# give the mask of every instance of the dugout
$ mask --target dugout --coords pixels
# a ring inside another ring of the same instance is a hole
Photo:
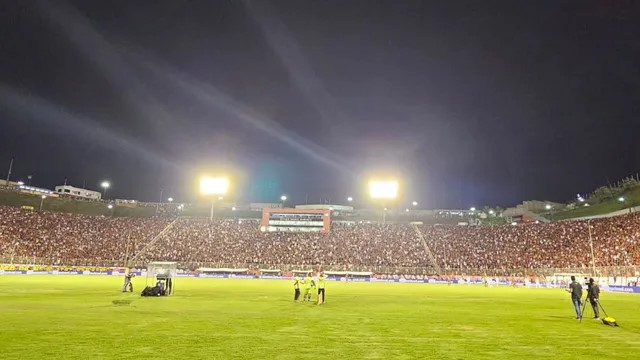
[[[175,286],[174,281],[177,274],[177,262],[150,262],[147,267],[147,274],[145,283],[145,287],[156,287],[159,283],[162,290],[161,295],[170,295],[174,293]]]

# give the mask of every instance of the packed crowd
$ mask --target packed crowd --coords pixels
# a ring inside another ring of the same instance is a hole
[[[315,233],[267,233],[259,231],[259,224],[257,220],[228,220],[178,219],[145,256],[149,259],[164,260],[178,260],[188,263],[203,263],[236,264],[250,266],[274,266],[287,264],[304,266],[313,265],[343,265],[346,270],[351,266],[375,266],[424,267],[429,264],[423,244],[413,229],[408,225],[390,225],[368,224],[350,225],[334,224],[331,231],[327,234]]]
[[[474,226],[422,226],[422,233],[427,244],[434,254],[439,265],[444,268],[459,269],[475,269],[588,268],[592,267],[592,246],[596,267],[607,266],[627,266],[640,264],[640,214],[629,214],[628,215],[584,221],[567,221],[538,224],[534,223],[488,227]]]
[[[116,264],[121,264],[125,256],[138,251],[152,238],[162,230],[171,221],[166,219],[115,218],[102,216],[89,216],[52,212],[43,212],[0,206],[0,254],[4,261],[19,258],[45,259],[47,263],[54,265],[63,264],[68,265],[76,263],[83,265],[93,265],[103,260],[111,260]]]
[[[568,221],[545,224],[526,224],[485,227],[478,226],[422,225],[415,228],[408,224],[350,224],[333,222],[330,233],[265,233],[260,231],[257,220],[215,220],[161,217],[142,219],[79,215],[49,212],[40,212],[0,206],[0,262],[23,258],[32,259],[53,265],[95,265],[109,262],[119,266],[127,259],[176,261],[193,267],[211,265],[273,268],[283,265],[317,266],[326,265],[345,270],[386,267],[431,268],[430,250],[441,269],[486,269],[591,268],[591,243],[597,266],[618,266],[640,264],[640,215],[635,214],[589,221]]]

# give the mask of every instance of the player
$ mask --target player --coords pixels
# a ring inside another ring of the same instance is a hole
[[[315,288],[315,283],[312,277],[311,276],[311,272],[309,272],[306,277],[304,281],[304,301],[311,301],[312,294],[311,291],[312,288]]]
[[[321,272],[318,277],[318,281],[317,285],[318,291],[318,295],[317,304],[320,305],[324,303],[325,301],[325,288],[326,278],[324,272]]]
[[[299,301],[300,293],[300,278],[296,275],[295,274],[293,279],[294,281],[294,301],[297,302]]]

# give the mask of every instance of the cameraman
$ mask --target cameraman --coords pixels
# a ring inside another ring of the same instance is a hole
[[[575,276],[571,276],[571,282],[566,290],[571,293],[571,297],[574,308],[576,315],[576,320],[580,320],[582,315],[580,310],[581,302],[581,298],[583,290],[582,286],[575,280]]]
[[[599,321],[599,305],[598,305],[600,290],[597,284],[595,283],[593,278],[589,278],[587,292],[587,297],[593,309],[594,313],[594,319]]]
[[[128,272],[125,275],[124,279],[124,283],[122,289],[122,291],[123,293],[127,291],[127,287],[128,287],[130,292],[133,292],[133,286],[131,280],[134,276],[135,278],[135,274]]]

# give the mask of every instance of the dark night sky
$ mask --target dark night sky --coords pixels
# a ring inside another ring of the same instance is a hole
[[[23,179],[33,173],[35,185],[52,187],[65,181],[95,189],[101,179],[111,179],[113,196],[157,201],[161,188],[178,199],[192,198],[193,178],[205,168],[236,168],[240,175],[238,195],[248,200],[273,200],[283,191],[299,202],[324,196],[338,202],[362,187],[363,176],[372,170],[397,172],[404,180],[405,201],[416,199],[427,208],[509,205],[528,199],[562,200],[640,171],[640,3],[628,1],[271,1],[74,1],[0,1],[0,174],[5,174],[11,156],[16,158],[12,179]]]

